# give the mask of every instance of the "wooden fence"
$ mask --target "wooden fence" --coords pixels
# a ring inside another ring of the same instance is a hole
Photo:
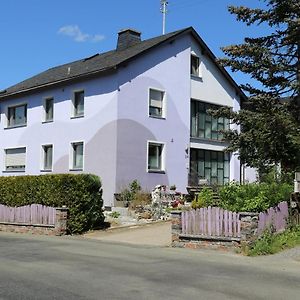
[[[196,210],[184,211],[182,213],[182,234],[197,235],[217,237],[235,237],[240,238],[240,233],[241,223],[239,219],[239,214],[234,212],[228,211],[221,208],[215,207],[210,207],[206,208],[201,208]]]
[[[224,237],[241,238],[241,220],[239,213],[233,212],[217,207],[209,207],[207,208],[201,208],[196,210],[182,211],[181,222],[182,234],[187,235],[194,235],[210,237]],[[288,226],[289,211],[287,202],[281,202],[275,207],[270,208],[265,212],[261,212],[256,219],[256,225],[252,225],[250,227],[257,226],[257,235],[261,234],[265,229],[271,227],[276,232],[282,231]]]
[[[0,223],[24,224],[31,225],[55,225],[56,219],[56,209],[52,207],[45,206],[38,204],[34,204],[26,206],[18,207],[10,207],[0,204]]]
[[[258,234],[261,234],[266,228],[271,227],[275,232],[279,232],[284,230],[287,227],[288,223],[289,213],[288,206],[287,202],[282,202],[277,205],[277,206],[269,208],[266,212],[262,212],[259,214],[258,229]]]

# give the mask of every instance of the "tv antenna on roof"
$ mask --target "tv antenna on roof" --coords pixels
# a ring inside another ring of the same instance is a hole
[[[168,11],[167,10],[168,1],[166,0],[162,0],[160,1],[161,3],[161,11],[163,15],[163,26],[162,31],[163,35],[165,34],[166,24],[166,15]]]

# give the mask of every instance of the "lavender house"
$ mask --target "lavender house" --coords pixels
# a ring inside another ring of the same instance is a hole
[[[61,173],[94,173],[101,177],[104,191],[103,195],[105,206],[115,206],[115,195],[133,179],[138,179],[144,189],[150,190],[157,184],[176,185],[179,191],[186,192],[187,186],[198,182],[199,178],[205,178],[211,183],[221,184],[233,180],[240,181],[253,179],[240,164],[236,156],[224,153],[225,143],[221,141],[219,130],[230,126],[227,119],[212,119],[207,113],[207,109],[227,106],[237,111],[245,96],[227,72],[215,62],[215,57],[192,27],[143,41],[139,32],[129,29],[119,32],[117,46],[114,50],[50,69],[0,92],[1,118],[0,159],[3,165],[0,171],[3,175]]]

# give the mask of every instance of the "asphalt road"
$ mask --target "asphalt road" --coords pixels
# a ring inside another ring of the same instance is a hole
[[[300,262],[291,258],[284,258],[280,259],[272,257],[248,258],[233,254],[205,251],[120,244],[80,238],[64,237],[46,237],[0,233],[0,299],[101,299],[212,299],[299,299],[300,291]]]

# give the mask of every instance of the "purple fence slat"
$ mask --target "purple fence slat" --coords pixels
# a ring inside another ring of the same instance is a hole
[[[216,235],[219,236],[220,236],[220,208],[218,207],[217,206],[215,210],[216,226]]]
[[[17,207],[9,207],[4,205],[0,205],[0,222],[17,223],[37,224],[46,225],[54,225],[56,218],[56,208],[48,207],[41,205],[32,204],[27,206]]]
[[[282,202],[277,205],[277,206],[273,208],[269,208],[266,212],[259,213],[258,232],[260,234],[267,228],[271,227],[277,232],[281,231],[285,229],[287,225],[288,216],[289,216],[288,210],[288,206],[287,202]]]
[[[228,229],[228,233],[230,237],[233,235],[232,226],[233,228],[232,223],[232,213],[230,210],[228,213],[228,224],[229,222],[228,226],[229,224]]]

